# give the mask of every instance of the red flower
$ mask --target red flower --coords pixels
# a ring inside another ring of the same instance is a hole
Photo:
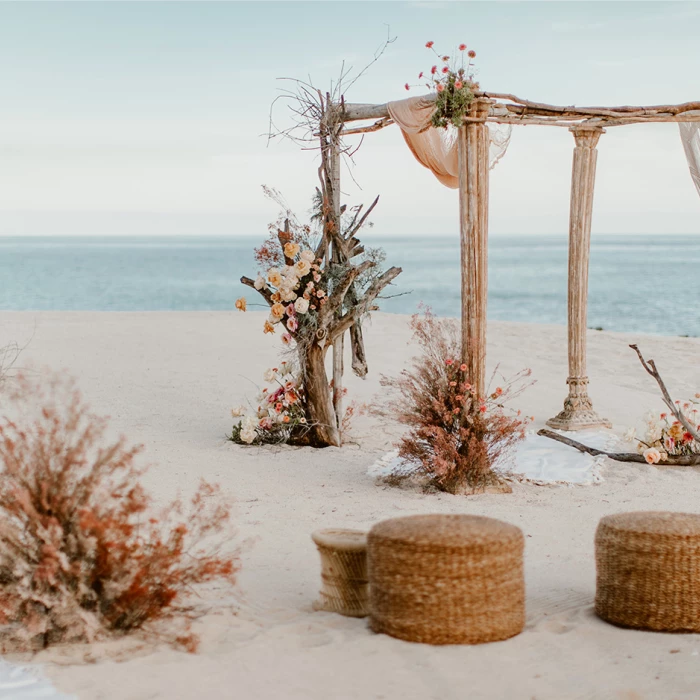
[[[459,47],[458,47],[460,51],[464,51],[467,47],[467,45],[463,43],[461,45],[460,43]]]
[[[460,409],[459,408],[455,408],[454,410],[453,408],[453,412],[455,415],[459,413],[460,411]]]
[[[442,68],[442,73],[445,74],[449,72],[449,68],[446,66]]]
[[[455,84],[455,89],[460,89],[463,87],[463,83],[460,81],[456,81]]]
[[[503,394],[503,390],[501,387],[497,387],[495,392],[496,396],[500,396]]]
[[[425,44],[426,48],[432,48],[434,44],[434,41],[429,41]]]
[[[451,365],[453,364],[453,360],[452,359],[448,359],[447,361],[446,359],[446,365],[450,366]]]
[[[405,86],[404,86],[407,91],[410,90],[410,87],[408,83],[406,83]]]
[[[423,77],[424,73],[421,71],[419,74],[418,78],[421,79]]]
[[[444,85],[443,85],[440,83],[438,83],[436,87],[437,91],[437,92],[441,93],[444,89]]]
[[[443,62],[448,62],[450,58],[450,57],[446,55],[447,56],[443,56],[442,59]]]
[[[683,441],[687,443],[688,443],[692,442],[694,438],[690,432],[685,432],[683,435]]]
[[[431,70],[431,74],[433,74],[434,75],[437,71],[437,66],[432,66]]]
[[[476,57],[476,53],[474,50],[470,50],[468,53],[468,55],[470,58],[474,58]]]
[[[487,409],[486,405],[482,404],[479,409],[481,411],[479,412],[485,413]]]

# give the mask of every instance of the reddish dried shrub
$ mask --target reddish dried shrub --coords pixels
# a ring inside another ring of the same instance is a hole
[[[419,464],[422,472],[436,489],[454,493],[466,489],[477,490],[498,481],[497,463],[522,438],[529,419],[507,414],[504,404],[519,394],[525,387],[524,378],[531,376],[528,369],[496,388],[485,397],[476,396],[466,374],[466,365],[460,364],[461,346],[456,325],[452,320],[437,320],[428,309],[423,316],[414,315],[411,324],[415,338],[422,351],[413,361],[411,369],[394,378],[382,377],[382,385],[389,389],[389,409],[395,418],[411,428],[398,445],[400,456],[410,462]]]
[[[151,500],[138,481],[145,471],[134,463],[142,447],[127,447],[123,438],[111,443],[104,438],[108,421],[90,412],[72,383],[55,377],[42,383],[20,376],[6,397],[8,414],[0,418],[0,650],[11,651],[39,649],[58,642],[92,641],[108,632],[125,633],[183,611],[179,606],[195,585],[221,578],[233,584],[238,568],[238,551],[223,553],[216,541],[230,519],[229,507],[218,494],[218,488],[203,481],[187,507],[177,500],[155,515],[150,513]],[[197,638],[189,632],[187,616],[180,616],[178,629],[169,640],[189,650],[196,648]]]

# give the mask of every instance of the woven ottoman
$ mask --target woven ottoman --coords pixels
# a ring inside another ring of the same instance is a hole
[[[321,556],[321,571],[322,585],[318,600],[313,605],[314,609],[333,612],[352,617],[365,617],[368,613],[368,588],[366,548],[367,536],[365,532],[346,529],[323,529],[311,534]]]
[[[669,512],[631,512],[607,516],[601,519],[596,532],[595,543],[597,577],[595,611],[605,621],[624,627],[671,632],[700,632],[700,515]]]
[[[387,520],[374,526],[368,534],[368,568],[370,583],[370,626],[375,632],[384,633],[404,640],[432,644],[476,644],[506,639],[522,632],[525,620],[523,560],[524,539],[520,528],[491,518],[467,515],[423,515]]]

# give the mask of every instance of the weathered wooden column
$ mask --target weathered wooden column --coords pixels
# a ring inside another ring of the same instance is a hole
[[[491,100],[477,99],[471,106],[469,118],[484,120],[467,123],[458,129],[458,152],[462,287],[462,311],[461,318],[462,340],[462,360],[467,366],[469,380],[478,396],[483,397],[486,390],[485,379],[486,330],[488,271],[487,263],[488,235],[489,129],[485,121],[491,105]]]
[[[564,408],[558,415],[546,422],[551,427],[562,430],[576,430],[600,427],[611,427],[610,421],[599,417],[594,410],[587,390],[588,380],[586,362],[587,306],[591,223],[597,155],[596,145],[604,131],[601,127],[575,126],[570,129],[574,135],[576,142],[573,159],[569,233],[568,314],[568,329],[569,393],[564,402]]]
[[[344,338],[344,334],[340,334],[334,341],[332,350],[333,366],[333,402],[338,430],[342,428],[343,412]],[[340,158],[337,130],[340,128],[334,124],[330,142],[331,146],[330,155],[330,177],[332,188],[332,199],[331,204],[333,211],[333,216],[337,229],[336,234],[341,234]],[[341,254],[336,241],[332,241],[332,261],[338,265],[341,261]]]

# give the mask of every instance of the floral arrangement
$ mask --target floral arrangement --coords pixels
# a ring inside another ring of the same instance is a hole
[[[231,410],[233,418],[243,418],[234,425],[230,439],[238,444],[275,444],[286,443],[295,438],[297,443],[307,434],[308,428],[303,384],[295,373],[290,363],[283,361],[280,366],[266,370],[263,380],[272,386],[262,388],[256,398],[257,405],[254,411],[248,412],[245,406],[240,406]]]
[[[437,56],[438,60],[427,72],[421,71],[418,76],[418,80],[426,80],[424,84],[428,89],[436,92],[435,110],[433,114],[431,124],[436,128],[445,128],[450,124],[457,127],[461,126],[478,89],[479,85],[474,78],[472,61],[476,56],[476,52],[472,50],[467,50],[467,45],[463,43],[458,46],[458,54],[454,57],[438,53],[434,47],[434,41],[429,41],[424,45]],[[410,90],[412,86],[406,82],[405,89]],[[465,63],[465,54],[467,58]]]
[[[202,482],[187,507],[178,500],[159,511],[152,511],[152,503],[139,481],[145,470],[134,463],[142,447],[128,447],[122,439],[112,443],[105,440],[106,420],[90,413],[73,384],[59,377],[30,379],[19,375],[6,396],[13,417],[0,417],[0,517],[3,525],[0,534],[0,651],[35,651],[56,643],[89,642],[108,636],[142,630],[193,652],[198,640],[189,630],[190,616],[183,607],[196,585],[216,580],[234,583],[239,566],[237,551],[221,552],[222,534],[229,540],[230,506],[218,496],[218,487]],[[177,612],[175,632],[154,629],[156,621],[174,617]]]
[[[317,189],[310,224],[300,224],[277,191],[264,187],[266,195],[284,207],[283,212],[269,227],[269,237],[254,253],[260,272],[254,280],[244,276],[240,281],[261,295],[270,311],[262,327],[265,333],[274,334],[280,328],[283,343],[295,352],[298,369],[293,376],[299,400],[291,406],[285,406],[273,416],[263,414],[264,401],[259,399],[260,408],[234,426],[231,438],[236,441],[254,443],[287,441],[316,447],[341,446],[346,415],[342,407],[343,389],[328,380],[325,359],[328,349],[349,331],[353,359],[352,368],[361,377],[367,370],[361,327],[362,319],[376,307],[375,300],[401,271],[398,267],[382,270],[384,255],[382,249],[362,247],[356,235],[365,225],[372,225],[367,219],[379,198],[363,213],[363,206],[341,207],[339,220],[329,217],[328,198]],[[240,297],[235,305],[243,313],[249,307],[246,298]],[[282,386],[268,388],[269,396],[278,393]]]
[[[467,376],[467,366],[458,360],[461,348],[456,325],[452,321],[436,319],[428,309],[423,317],[416,315],[411,319],[414,336],[421,348],[421,354],[414,361],[410,371],[405,370],[396,378],[382,378],[382,385],[388,388],[391,396],[389,406],[391,413],[411,429],[398,444],[399,456],[407,461],[418,463],[431,484],[440,490],[455,493],[466,488],[476,490],[500,481],[495,466],[517,442],[524,438],[526,427],[534,418],[522,416],[520,411],[507,411],[505,404],[521,393],[528,385],[523,381],[532,374],[528,369],[489,392],[485,397],[477,396]]]
[[[649,412],[646,417],[646,429],[643,440],[636,437],[636,429],[632,428],[627,435],[628,440],[638,442],[638,452],[643,455],[648,464],[655,464],[667,460],[669,456],[683,456],[700,455],[700,441],[674,416],[666,412],[659,413]],[[690,425],[697,426],[697,431],[700,431],[700,401],[691,399],[684,402],[678,400],[674,402],[678,410],[685,418]],[[700,392],[695,398],[700,400]]]

